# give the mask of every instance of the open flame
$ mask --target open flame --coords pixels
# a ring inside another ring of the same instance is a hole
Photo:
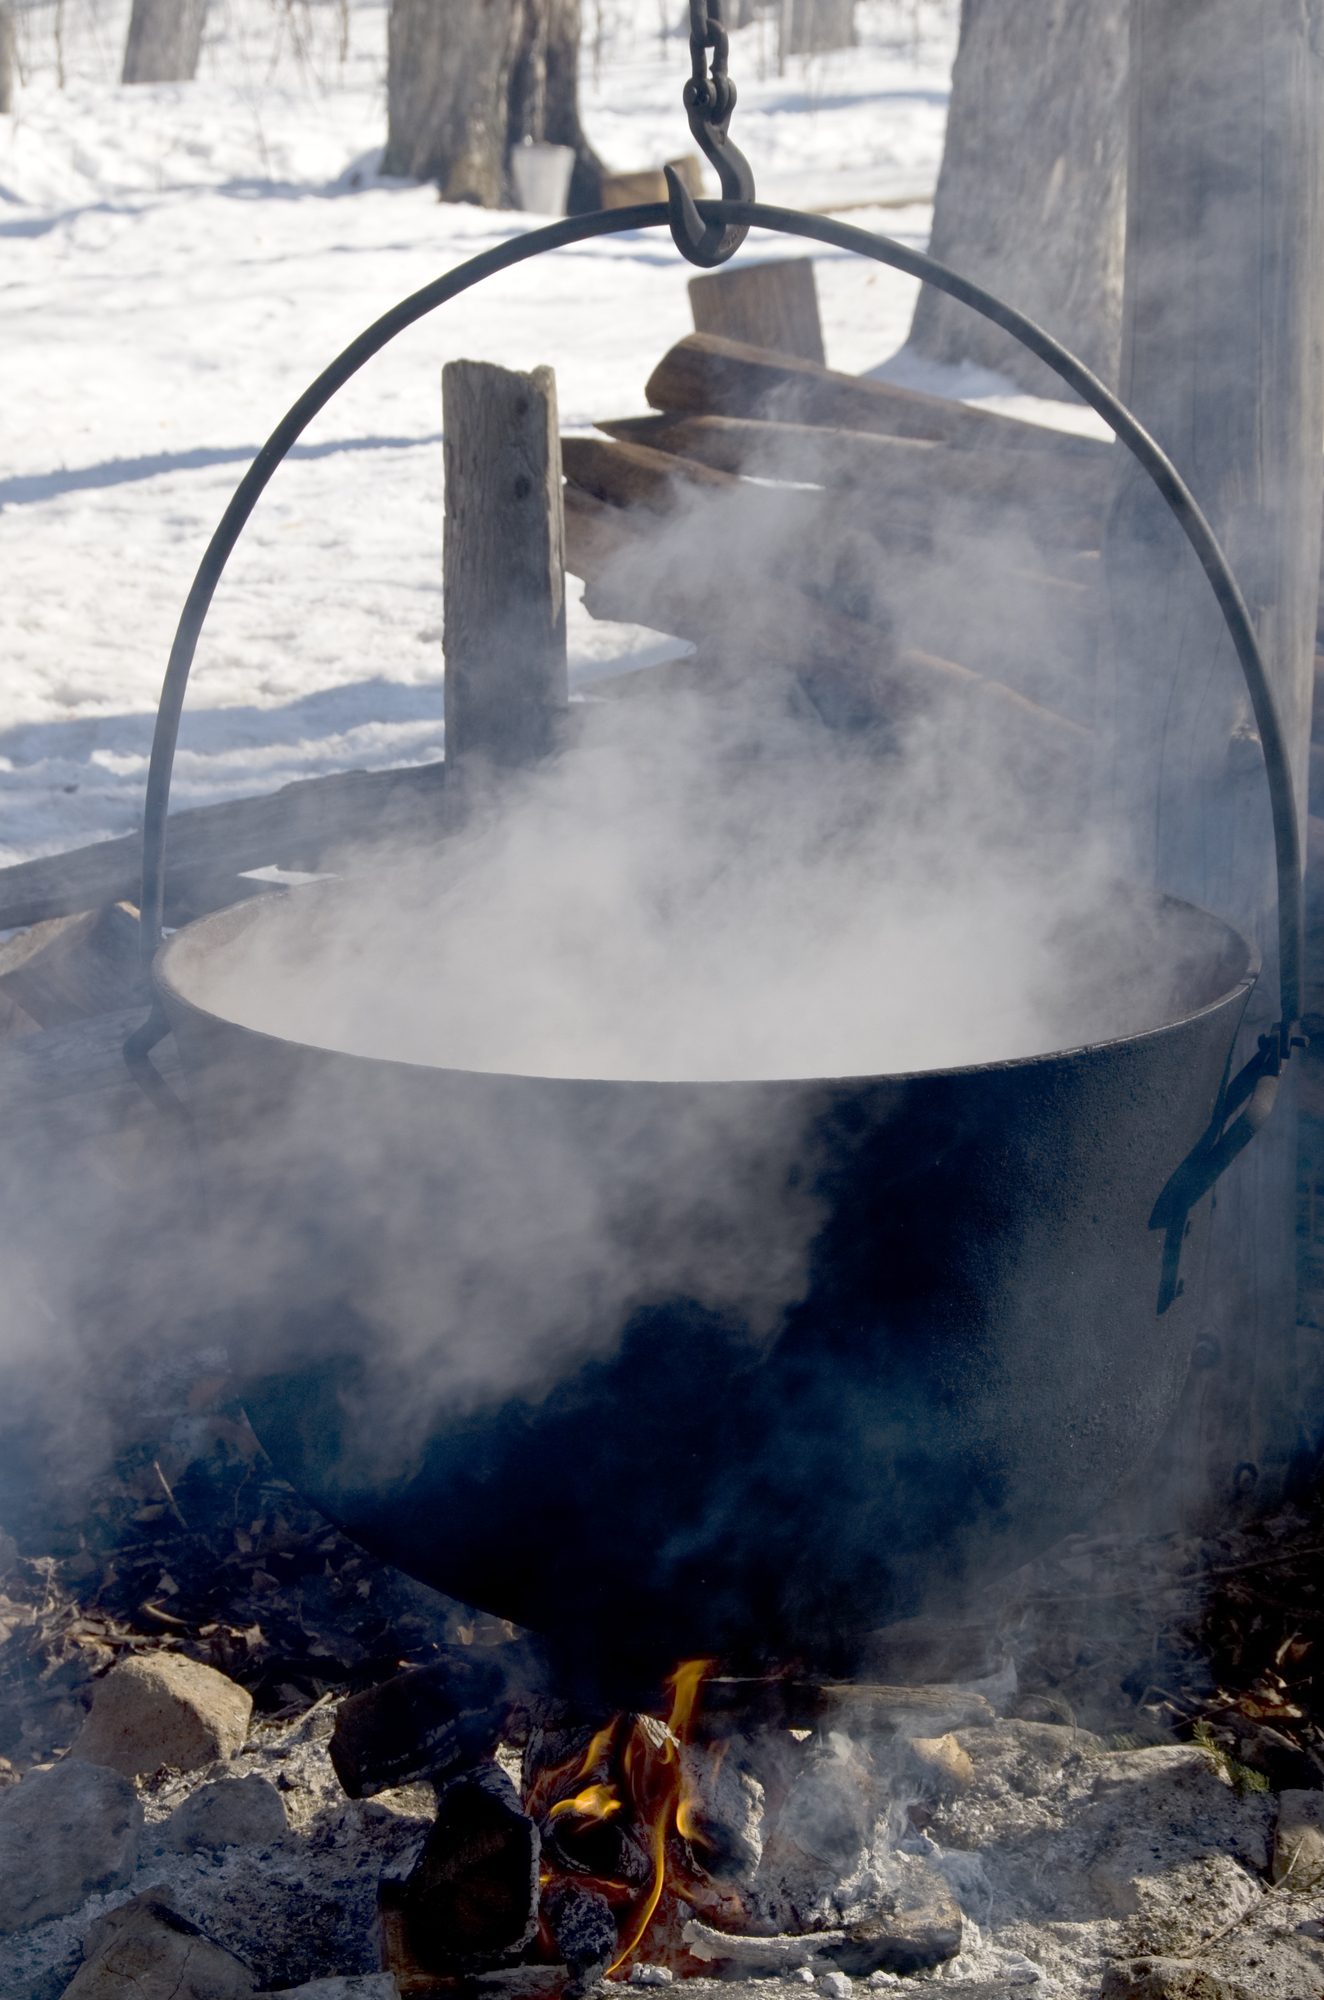
[[[609,1876],[598,1876],[591,1866],[577,1872],[579,1880],[603,1892],[614,1906],[627,1905],[620,1926],[621,1948],[608,1969],[608,1976],[619,1971],[642,1945],[654,1920],[666,1883],[668,1843],[673,1830],[685,1841],[695,1837],[694,1804],[687,1787],[682,1747],[688,1740],[700,1689],[714,1662],[698,1658],[681,1663],[667,1682],[672,1704],[665,1721],[651,1715],[620,1715],[595,1734],[576,1765],[540,1775],[527,1802],[528,1809],[557,1827],[558,1839],[573,1844],[575,1832],[614,1820],[627,1825],[644,1846],[649,1875],[642,1893]]]

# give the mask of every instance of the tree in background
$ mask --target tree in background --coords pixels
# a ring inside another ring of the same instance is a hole
[[[207,0],[133,0],[121,80],[126,84],[191,81],[196,74],[205,22]]]
[[[577,107],[581,0],[391,0],[388,37],[388,135],[383,171],[406,178],[435,180],[443,199],[497,206],[510,197],[509,159],[512,148],[526,137],[569,146],[576,153],[569,208],[578,213],[597,205],[602,166],[584,136]]]
[[[963,0],[944,155],[936,194],[931,254],[1003,295],[1075,350],[1104,380],[1115,384],[1119,369],[1125,229],[1129,0]],[[1058,393],[1047,370],[1006,334],[938,291],[922,290],[910,334],[909,351],[945,363],[971,362],[993,368],[1032,391]]]
[[[15,23],[12,7],[6,4],[0,4],[0,113],[6,113],[12,110],[17,61]]]

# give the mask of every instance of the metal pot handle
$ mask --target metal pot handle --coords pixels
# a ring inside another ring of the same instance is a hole
[[[1015,308],[919,251],[832,219],[753,202],[699,202],[699,214],[710,224],[762,228],[866,257],[934,285],[1009,333],[1100,415],[1146,473],[1174,515],[1206,574],[1231,637],[1251,700],[1267,772],[1276,852],[1280,1019],[1252,1063],[1259,1075],[1275,1075],[1290,1051],[1301,1008],[1304,915],[1300,842],[1291,769],[1269,679],[1244,598],[1211,526],[1170,458],[1126,406],[1073,354]],[[310,422],[357,371],[406,328],[477,284],[542,254],[601,237],[669,226],[668,204],[652,203],[557,222],[515,237],[477,256],[400,302],[354,340],[301,395],[262,447],[233,495],[200,563],[177,627],[160,697],[147,782],[143,831],[142,944],[149,961],[161,940],[169,792],[181,713],[197,642],[230,555],[272,474]],[[146,1062],[148,1048],[167,1031],[164,1017],[158,1016],[134,1037],[133,1068]]]

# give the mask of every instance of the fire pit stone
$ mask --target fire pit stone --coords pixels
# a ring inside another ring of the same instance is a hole
[[[99,1918],[87,1934],[84,1961],[65,1993],[64,2000],[117,2000],[128,1992],[137,2000],[248,2000],[258,1990],[248,1966],[215,1944],[160,1896],[145,1894]]]
[[[73,1911],[91,1894],[115,1890],[129,1882],[138,1860],[143,1831],[144,1811],[130,1783],[117,1773],[72,1758],[47,1770],[36,1770],[0,1794],[0,1932],[16,1932]]]
[[[245,1740],[253,1708],[252,1695],[217,1670],[179,1654],[165,1652],[122,1660],[96,1684],[91,1710],[74,1745],[74,1753],[88,1762],[109,1767],[132,1779],[165,1767],[189,1772],[233,1757]]]

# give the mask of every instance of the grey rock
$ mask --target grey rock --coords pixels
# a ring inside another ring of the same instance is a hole
[[[1253,1996],[1243,1986],[1228,1981],[1208,1968],[1192,1960],[1152,1957],[1110,1966],[1105,1970],[1099,2000],[1253,2000]]]
[[[71,1759],[34,1773],[0,1792],[0,1932],[15,1931],[74,1910],[91,1894],[121,1888],[130,1880],[139,1854],[143,1824],[143,1808],[128,1780],[94,1765]]]
[[[73,1753],[91,1763],[104,1765],[130,1777],[149,1775],[164,1767],[187,1772],[228,1760],[244,1745],[253,1704],[247,1692],[216,1670],[177,1654],[159,1653],[120,1661],[96,1686],[91,1710],[74,1744]]]
[[[1324,1885],[1324,1792],[1295,1790],[1282,1793],[1279,1802],[1279,1813],[1274,1839],[1272,1862],[1272,1878],[1275,1884],[1285,1882],[1298,1891]]]
[[[84,1963],[65,1992],[65,2000],[249,2000],[256,1990],[248,1967],[213,1943],[161,1898],[147,1894],[103,1916],[88,1931]]]
[[[286,1809],[281,1794],[267,1778],[257,1773],[241,1778],[224,1778],[208,1783],[189,1796],[170,1817],[164,1828],[164,1845],[180,1853],[214,1852],[232,1846],[263,1848],[277,1843],[289,1829]]]

